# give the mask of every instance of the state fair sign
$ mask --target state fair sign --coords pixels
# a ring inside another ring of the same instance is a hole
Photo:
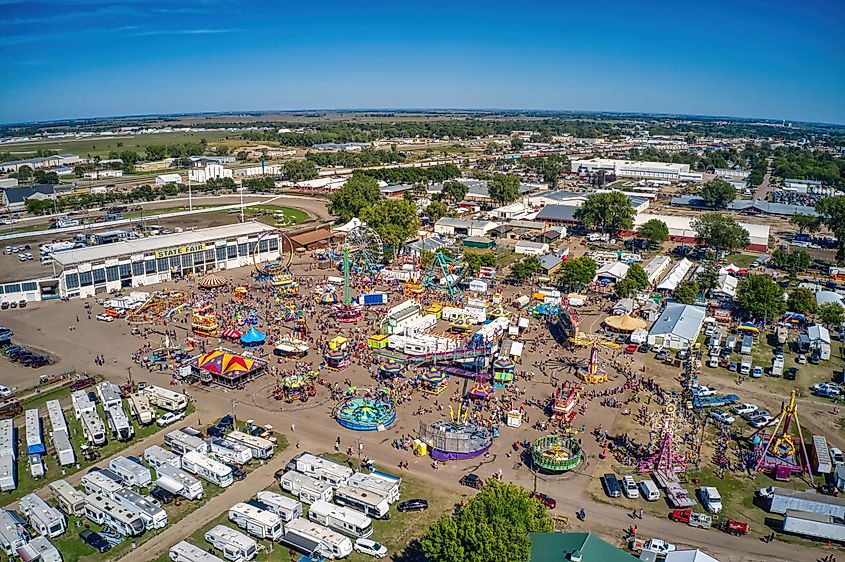
[[[155,256],[157,258],[166,258],[204,251],[207,246],[204,244],[193,244],[169,249],[156,251]]]

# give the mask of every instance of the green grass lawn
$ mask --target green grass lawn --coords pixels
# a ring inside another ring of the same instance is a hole
[[[180,205],[178,206],[152,209],[144,211],[134,211],[123,213],[122,214],[125,219],[144,217],[152,219],[159,215],[170,213],[186,211],[190,210],[187,205]],[[213,208],[225,206],[221,204],[213,205],[194,205],[193,210]]]
[[[455,504],[461,499],[461,495],[453,491],[434,488],[427,482],[413,476],[402,474],[402,499],[424,498],[429,501],[430,508],[423,512],[401,513],[392,508],[389,520],[373,520],[374,533],[371,538],[385,545],[391,554],[400,552],[421,535],[440,516],[452,511]],[[256,559],[259,562],[288,562],[290,558],[287,547],[262,539],[259,543],[263,546],[263,550]],[[185,539],[189,542],[204,549],[209,547],[204,538],[204,533],[216,525],[223,524],[233,527],[224,513],[205,525],[202,529]],[[332,453],[323,455],[343,464],[351,463],[357,469],[357,458]],[[371,557],[354,552],[344,560],[352,562],[372,562]],[[166,553],[156,558],[154,562],[167,562],[169,559]],[[272,491],[288,495],[275,486]],[[307,505],[303,505],[305,509],[303,516],[307,517]]]
[[[37,224],[23,227],[0,230],[0,234],[15,234],[33,232],[38,232],[42,231],[49,230],[51,224],[47,223]]]
[[[139,135],[135,136],[127,135],[104,138],[76,139],[53,139],[35,142],[35,141],[4,145],[4,150],[25,158],[39,150],[53,150],[59,153],[71,153],[83,156],[104,155],[111,151],[133,150],[140,153],[144,152],[146,146],[153,145],[178,144],[187,142],[195,143],[204,138],[211,144],[215,142],[237,134],[224,131],[204,131],[202,132],[175,132]]]
[[[732,263],[738,267],[742,268],[746,268],[752,264],[759,256],[754,254],[740,253],[733,253],[728,255],[725,259],[727,263]]]

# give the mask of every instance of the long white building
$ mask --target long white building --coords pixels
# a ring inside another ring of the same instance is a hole
[[[689,164],[682,164],[658,162],[636,161],[597,158],[581,160],[575,160],[571,162],[571,171],[577,173],[585,172],[592,173],[603,171],[622,177],[672,180],[685,181],[702,181],[702,174],[691,172]]]

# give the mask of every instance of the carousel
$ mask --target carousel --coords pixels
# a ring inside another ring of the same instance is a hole
[[[472,388],[467,391],[466,396],[468,398],[476,400],[488,400],[492,397],[494,389],[492,385],[482,382],[477,382]]]
[[[558,474],[572,470],[581,463],[583,453],[581,447],[575,439],[561,436],[551,435],[541,437],[533,442],[531,449],[532,464],[541,472]]]
[[[430,367],[426,372],[419,376],[420,388],[423,392],[434,395],[439,395],[447,387],[448,375],[444,372],[434,367]]]
[[[212,289],[224,287],[227,283],[224,279],[212,273],[206,275],[199,279],[197,283],[200,288],[205,289]]]
[[[513,381],[515,374],[515,365],[514,361],[506,357],[501,357],[493,362],[492,366],[493,370],[493,379],[495,387],[503,387],[508,383]]]
[[[398,377],[404,372],[406,366],[394,359],[390,359],[379,365],[378,372],[378,378],[383,380]]]

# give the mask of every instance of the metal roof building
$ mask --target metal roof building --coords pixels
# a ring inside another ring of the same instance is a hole
[[[704,308],[678,303],[668,303],[660,316],[650,329],[648,339],[649,345],[661,344],[672,349],[686,349],[695,343],[704,321],[705,313]]]

